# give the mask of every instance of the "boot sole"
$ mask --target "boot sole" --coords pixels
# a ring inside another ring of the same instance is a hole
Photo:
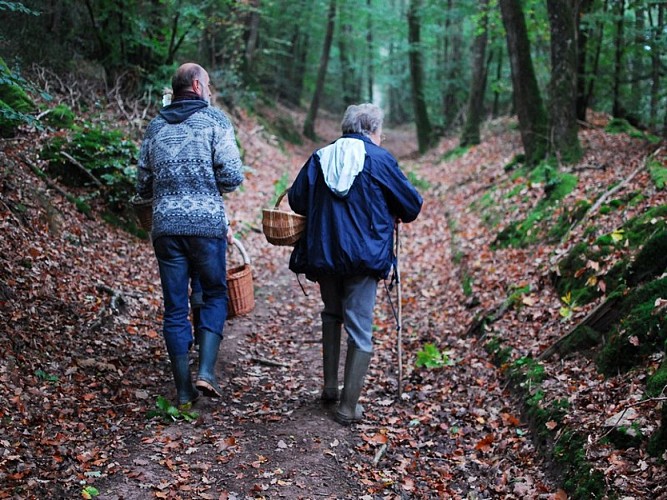
[[[196,381],[196,386],[205,396],[210,397],[221,397],[222,395],[221,391],[217,389],[214,385],[207,381],[202,379]]]

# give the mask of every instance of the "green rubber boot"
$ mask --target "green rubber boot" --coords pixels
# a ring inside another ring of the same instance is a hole
[[[339,423],[345,426],[361,421],[363,417],[364,409],[358,402],[363,386],[364,381],[372,356],[372,352],[367,352],[361,351],[349,343],[346,359],[344,381],[344,386],[339,405],[333,418]]]
[[[222,338],[221,336],[209,331],[200,331],[199,338],[199,366],[196,384],[196,387],[208,397],[222,397],[222,391],[217,383],[215,373],[215,365],[217,360],[219,348]]]
[[[321,401],[326,404],[336,403],[339,399],[338,375],[340,352],[341,324],[336,322],[327,322],[322,325],[323,366],[324,387],[321,396]]]
[[[200,394],[193,384],[192,381],[189,365],[189,358],[187,354],[183,355],[170,357],[172,371],[177,391],[177,405],[180,407],[196,401]]]

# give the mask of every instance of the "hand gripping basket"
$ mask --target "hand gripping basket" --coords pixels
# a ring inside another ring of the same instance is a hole
[[[278,197],[274,209],[262,209],[262,224],[263,232],[268,242],[274,245],[281,246],[293,246],[299,239],[305,229],[306,221],[306,217],[290,211],[284,211],[278,209],[280,203],[287,192],[287,189]]]
[[[152,228],[152,199],[142,199],[135,195],[130,201],[134,211],[139,221],[140,227],[146,231],[146,232],[150,232]]]
[[[241,254],[244,264],[227,269],[228,303],[228,318],[245,314],[253,310],[255,305],[252,275],[252,269],[250,265],[250,261],[245,249],[239,240],[234,237],[233,244]]]

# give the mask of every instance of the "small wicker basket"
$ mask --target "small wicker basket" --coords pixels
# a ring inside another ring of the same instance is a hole
[[[287,189],[278,197],[274,209],[262,209],[262,222],[263,232],[268,242],[271,244],[279,246],[293,246],[300,238],[306,226],[306,217],[290,211],[278,210],[279,205],[283,198],[287,193]]]
[[[241,315],[246,314],[253,310],[255,305],[252,275],[252,270],[249,258],[245,249],[239,240],[234,237],[233,244],[241,254],[244,264],[227,269],[228,303],[228,318]]]
[[[142,199],[135,195],[130,201],[134,211],[139,221],[140,227],[146,231],[146,232],[150,232],[152,228],[152,199]]]

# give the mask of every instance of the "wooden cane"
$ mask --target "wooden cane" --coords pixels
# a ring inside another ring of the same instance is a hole
[[[402,374],[403,370],[402,363],[402,305],[401,282],[399,268],[399,255],[400,251],[399,228],[399,224],[397,221],[395,231],[396,231],[395,252],[396,259],[395,268],[397,291],[397,342],[398,364],[398,397],[401,398],[402,394]]]

